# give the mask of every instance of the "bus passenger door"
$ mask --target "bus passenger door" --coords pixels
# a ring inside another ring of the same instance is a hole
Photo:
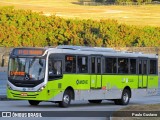
[[[102,85],[102,77],[101,72],[102,68],[101,70],[102,66],[102,61],[101,57],[91,57],[91,89],[100,89]]]
[[[148,70],[147,60],[145,59],[140,59],[139,62],[139,76],[138,87],[141,88],[147,88],[148,77],[147,68]]]

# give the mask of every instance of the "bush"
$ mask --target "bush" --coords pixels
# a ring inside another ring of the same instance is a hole
[[[94,20],[64,19],[59,17],[53,16],[48,16],[50,17],[45,16],[40,13],[33,12],[29,10],[16,10],[12,7],[4,7],[0,9],[0,45],[6,47],[30,46],[32,47],[55,46],[62,44],[79,45],[93,46],[114,47],[121,47],[140,46],[138,47],[144,46],[151,47],[156,46],[160,46],[160,27],[149,27],[151,26],[141,27],[131,26],[123,24],[119,24],[116,20],[112,20],[108,19],[109,20],[92,21]]]

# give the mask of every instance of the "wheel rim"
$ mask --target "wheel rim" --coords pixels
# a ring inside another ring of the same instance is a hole
[[[128,94],[126,93],[125,92],[123,96],[123,100],[126,104],[128,102],[129,98]]]
[[[68,104],[70,100],[70,99],[69,95],[65,95],[63,99],[66,104]]]

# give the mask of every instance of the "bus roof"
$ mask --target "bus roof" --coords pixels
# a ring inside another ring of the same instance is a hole
[[[121,57],[119,56],[126,57],[143,57],[154,58],[158,58],[158,55],[154,54],[145,54],[141,52],[137,52],[123,51],[118,51],[112,48],[99,47],[95,47],[79,46],[65,45],[62,45],[58,46],[54,48],[48,48],[47,50],[52,53],[52,52],[55,53],[61,53],[76,54],[91,55],[97,55],[112,56],[117,56]]]
[[[11,55],[24,56],[42,56],[46,54],[47,52],[52,53],[57,53],[74,54],[91,55],[97,55],[110,56],[127,57],[139,57],[154,58],[158,58],[158,55],[154,54],[145,54],[141,52],[137,52],[123,51],[118,51],[112,48],[100,47],[94,47],[80,46],[64,45],[59,45],[61,46],[53,47],[42,47],[44,48],[40,47],[41,48],[37,47],[38,48],[34,47],[30,47],[18,48],[14,48],[12,51]]]

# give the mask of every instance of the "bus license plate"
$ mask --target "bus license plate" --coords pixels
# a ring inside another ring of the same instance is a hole
[[[21,96],[27,96],[29,94],[25,93],[21,93]]]

